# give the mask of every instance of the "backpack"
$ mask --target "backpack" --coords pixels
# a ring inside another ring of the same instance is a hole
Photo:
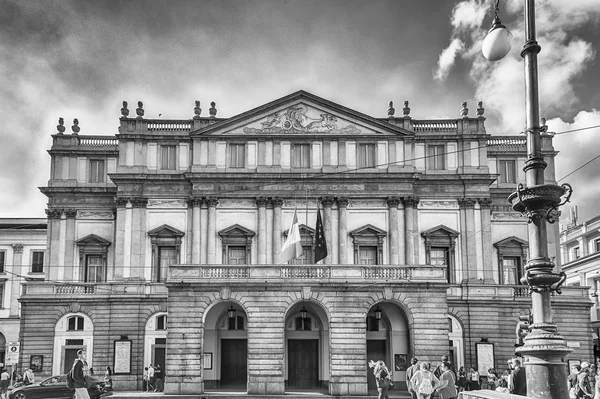
[[[66,378],[66,382],[67,388],[71,389],[75,389],[73,376],[72,373],[73,369],[72,369],[67,373]]]
[[[433,387],[431,381],[431,380],[428,375],[424,375],[421,383],[418,388],[418,393],[420,394],[429,395],[434,392],[433,391]]]

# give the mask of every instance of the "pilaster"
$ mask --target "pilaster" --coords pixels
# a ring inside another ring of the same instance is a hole
[[[216,264],[216,238],[217,234],[216,229],[216,208],[219,203],[217,197],[211,197],[207,199],[208,210],[207,243],[207,264]]]
[[[328,248],[332,248],[332,206],[334,202],[334,197],[324,197],[321,201],[324,208],[323,222],[324,224],[324,230],[326,241]],[[325,258],[324,261],[325,264],[331,264],[333,255],[331,254]]]
[[[258,235],[257,239],[258,243],[258,264],[267,264],[267,225],[266,206],[269,200],[265,197],[257,197],[256,202],[258,209],[258,218],[257,222],[258,230]]]
[[[339,225],[338,243],[339,249],[339,264],[348,264],[348,238],[347,215],[347,207],[350,201],[346,198],[337,198]]]
[[[273,246],[272,251],[273,259],[273,263],[279,263],[279,258],[280,252],[282,248],[282,229],[281,222],[283,199],[279,197],[274,197],[271,201],[273,208],[273,227],[272,232],[273,236],[272,238]]]
[[[458,200],[461,223],[461,234],[462,264],[460,268],[463,273],[463,279],[483,279],[483,265],[479,266],[477,263],[476,255],[475,232],[475,211],[474,206],[477,200],[473,198],[460,198]]]
[[[411,265],[419,265],[418,242],[418,215],[417,208],[419,201],[419,197],[404,197],[403,200],[405,208],[405,219],[406,241],[406,264]]]
[[[389,264],[395,265],[399,264],[399,252],[398,229],[398,206],[400,202],[400,198],[396,197],[390,197],[387,199],[387,203],[389,210],[388,214],[389,216],[389,228],[390,232],[389,241]]]

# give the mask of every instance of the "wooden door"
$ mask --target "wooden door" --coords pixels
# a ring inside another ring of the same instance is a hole
[[[78,358],[77,353],[79,349],[65,349],[65,358],[63,372],[64,374],[68,373],[71,369],[75,360]]]
[[[367,340],[367,362],[371,360],[376,361],[383,360],[387,365],[390,370],[390,366],[385,356],[386,342],[385,340]],[[377,389],[375,379],[372,368],[367,367],[367,375],[368,389],[370,390]]]
[[[319,388],[318,342],[315,338],[310,340],[288,340],[288,384],[289,388],[299,388],[310,389]]]
[[[220,380],[221,386],[226,385],[246,385],[247,381],[247,339],[223,339],[221,342],[221,378]]]

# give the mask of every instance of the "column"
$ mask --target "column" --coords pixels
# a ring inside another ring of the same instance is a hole
[[[114,280],[120,280],[124,277],[125,253],[125,247],[126,213],[126,207],[129,199],[125,197],[117,197],[115,203],[116,207],[115,226],[115,252],[113,276]]]
[[[338,198],[337,201],[338,208],[339,226],[338,243],[339,251],[339,264],[348,264],[348,238],[347,215],[347,208],[350,201],[346,198]]]
[[[335,200],[331,197],[326,197],[321,200],[324,210],[323,219],[325,237],[328,248],[328,256],[324,260],[326,264],[331,264],[332,260],[332,210],[331,208]]]
[[[273,207],[273,227],[272,231],[273,253],[273,263],[279,263],[279,257],[282,247],[282,228],[281,223],[282,209],[283,199],[279,197],[276,197],[271,200]]]
[[[143,276],[146,268],[145,249],[146,245],[146,209],[148,202],[148,198],[142,197],[135,197],[130,200],[132,205],[131,222],[131,238],[130,261],[130,272],[129,277],[137,278]]]
[[[404,197],[405,212],[406,248],[405,247],[406,255],[406,265],[419,265],[418,248],[418,216],[416,208],[419,202],[419,198],[415,197]]]
[[[475,231],[475,212],[474,207],[476,200],[472,198],[463,198],[458,200],[461,217],[461,247],[463,252],[462,257],[463,263],[461,266],[462,271],[466,274],[466,279],[483,279],[483,265],[479,265],[476,258]]]
[[[188,201],[188,205],[192,206],[192,256],[191,263],[195,265],[200,264],[201,230],[201,210],[202,198],[198,197],[195,197]]]
[[[258,207],[258,219],[257,223],[258,229],[258,235],[257,239],[258,243],[258,264],[267,264],[267,227],[266,206],[269,200],[265,197],[256,197],[256,203]]]
[[[484,279],[493,282],[498,283],[497,279],[498,277],[493,268],[492,255],[493,257],[493,249],[491,229],[491,208],[492,200],[489,198],[480,198],[478,201],[480,206],[482,231],[481,235],[483,251],[483,259]]]
[[[207,199],[208,210],[207,243],[207,264],[216,264],[216,234],[217,236],[216,227],[216,207],[218,204],[218,199],[215,197],[211,197]]]
[[[74,280],[73,276],[75,268],[75,238],[76,223],[77,209],[65,209],[64,211],[66,218],[66,229],[65,236],[66,240],[65,245],[65,267],[64,274],[65,272],[64,278],[70,280]]]
[[[131,256],[132,234],[132,228],[131,230],[132,221],[133,207],[129,198],[125,208],[124,234],[123,263],[123,278],[125,279],[130,277],[131,273]],[[151,272],[147,274],[147,278],[151,279]]]
[[[66,240],[66,215],[62,211],[60,219],[59,247],[57,271],[57,281],[65,281],[65,262]]]
[[[57,209],[47,209],[46,211],[48,223],[47,242],[46,250],[47,254],[45,261],[45,268],[47,280],[57,280],[58,266],[58,252],[59,244],[60,224],[61,210]]]
[[[397,238],[398,246],[398,262],[401,266],[406,264],[406,259],[405,244],[406,240],[405,223],[405,214],[404,205],[401,199],[398,205],[398,240]]]
[[[389,208],[389,252],[389,264],[394,265],[399,265],[399,252],[398,229],[398,206],[401,200],[397,197],[389,197],[387,200],[387,204]]]
[[[11,244],[13,251],[13,266],[12,271],[25,277],[29,271],[27,265],[22,265],[23,244],[19,243],[17,244]],[[19,295],[14,295],[14,293],[21,293],[20,286],[21,279],[12,278],[8,281],[12,282],[8,295],[15,297]],[[19,302],[15,300],[8,304],[10,309],[9,314],[11,316],[19,316]],[[8,283],[5,287],[8,288]]]

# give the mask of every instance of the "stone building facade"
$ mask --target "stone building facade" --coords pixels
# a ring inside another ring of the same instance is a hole
[[[374,385],[367,361],[381,359],[391,367],[397,388],[403,387],[405,365],[412,356],[435,362],[448,353],[457,366],[502,368],[514,354],[515,326],[532,305],[526,287],[519,284],[527,254],[527,220],[511,210],[506,198],[524,178],[525,140],[518,136],[493,137],[486,133],[481,102],[472,118],[464,102],[459,119],[413,120],[407,101],[399,117],[390,102],[386,118],[374,118],[301,90],[230,118],[218,118],[214,102],[205,118],[197,101],[191,120],[145,120],[141,101],[132,118],[126,102],[121,110],[119,133],[113,136],[80,135],[77,123],[67,135],[62,119],[53,138],[51,176],[43,192],[48,198],[48,241],[45,282],[26,282],[21,295],[23,358],[43,354],[46,374],[65,372],[78,348],[86,348],[95,370],[114,365],[116,387],[139,389],[144,365],[163,364],[167,373],[166,393],[198,393],[208,389],[245,387],[248,393],[266,395],[301,387],[342,395],[365,395]],[[589,300],[583,289],[570,286],[554,299],[555,321],[569,341],[582,342],[571,355],[583,359],[590,354]],[[304,257],[283,265],[278,258],[294,213],[298,214]],[[329,256],[316,264],[313,260],[317,208],[321,209]],[[552,135],[543,134],[543,151],[548,163],[547,180],[554,180]],[[551,257],[556,255],[558,230],[549,235]],[[570,323],[574,318],[582,322],[576,328]]]

